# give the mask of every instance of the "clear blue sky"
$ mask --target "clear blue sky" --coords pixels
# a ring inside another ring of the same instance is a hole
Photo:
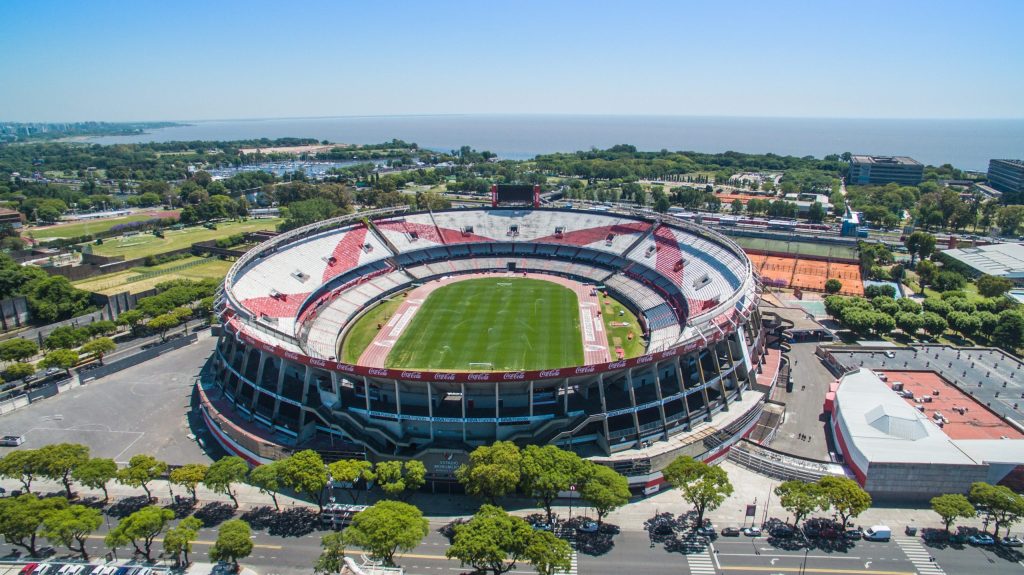
[[[100,120],[162,120],[412,114],[505,113],[635,114],[908,118],[1024,118],[1024,35],[1024,1],[746,0],[649,2],[555,1],[457,2],[391,1],[165,1],[3,0],[0,4],[0,120],[31,121]]]

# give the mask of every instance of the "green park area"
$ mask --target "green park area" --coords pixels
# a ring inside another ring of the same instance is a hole
[[[77,288],[106,295],[110,295],[123,292],[139,293],[151,289],[161,282],[179,279],[201,280],[210,278],[223,279],[233,262],[215,258],[189,257],[150,267],[138,267],[120,272],[90,278],[73,283]]]
[[[28,228],[23,235],[40,240],[45,240],[59,238],[70,238],[105,232],[115,225],[143,221],[164,217],[177,217],[178,211],[156,211],[134,214],[127,216],[110,218],[87,220],[65,223],[39,228]]]
[[[189,227],[179,230],[164,230],[162,239],[149,232],[140,232],[134,235],[122,236],[106,239],[101,245],[87,244],[94,255],[105,256],[123,256],[129,260],[186,248],[197,242],[213,240],[237,234],[259,231],[274,230],[281,221],[280,219],[252,219],[244,221],[223,222],[216,224],[216,229],[209,229],[202,226]]]
[[[602,317],[608,339],[609,348],[613,359],[616,359],[616,349],[621,347],[625,358],[636,357],[645,354],[645,348],[641,336],[640,324],[636,316],[628,309],[617,301],[602,294],[601,298]]]
[[[404,299],[403,293],[393,295],[388,299],[383,301],[365,313],[351,328],[344,339],[343,346],[342,361],[349,363],[357,363],[360,357],[373,340],[378,331],[377,325],[386,323],[395,312]]]

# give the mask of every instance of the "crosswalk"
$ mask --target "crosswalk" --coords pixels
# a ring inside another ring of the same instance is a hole
[[[571,555],[569,570],[565,571],[559,571],[558,575],[578,575],[578,553],[574,548]]]
[[[686,555],[690,573],[693,575],[715,575],[716,571],[708,548],[698,552],[694,552]]]
[[[945,573],[939,565],[931,560],[931,555],[917,539],[909,539],[897,538],[896,542],[914,566],[920,575],[945,575]]]

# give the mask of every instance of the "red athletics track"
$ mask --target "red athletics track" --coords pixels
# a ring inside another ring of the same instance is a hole
[[[359,365],[367,367],[385,367],[385,360],[404,329],[410,324],[415,314],[433,291],[445,285],[458,281],[513,274],[485,274],[479,273],[447,277],[429,282],[410,291],[388,322],[381,328],[358,360]],[[600,309],[599,295],[591,295],[593,287],[561,277],[543,274],[516,273],[513,277],[525,277],[544,280],[561,285],[573,291],[578,297],[585,364],[597,364],[609,362],[612,358],[609,349],[603,321],[597,314]]]

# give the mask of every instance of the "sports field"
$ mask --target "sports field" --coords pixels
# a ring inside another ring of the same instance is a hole
[[[164,218],[177,217],[179,212],[175,211],[152,210],[126,216],[109,218],[87,220],[65,223],[39,228],[34,227],[25,229],[22,234],[41,240],[57,238],[67,238],[104,232],[108,230],[115,225],[148,220],[156,218]]]
[[[200,280],[205,279],[223,279],[233,262],[212,258],[189,257],[150,267],[138,267],[123,271],[72,282],[77,288],[106,295],[111,295],[122,292],[139,293],[150,289],[163,282],[178,279]]]
[[[795,256],[804,255],[833,258],[857,261],[859,257],[856,247],[850,246],[819,243],[804,241],[788,241],[742,236],[731,236],[729,237],[745,249],[750,250],[790,254]]]
[[[532,370],[556,368],[583,364],[584,358],[577,297],[573,291],[548,281],[505,276],[459,281],[439,288],[421,305],[387,357],[386,366],[390,368],[449,370]]]
[[[163,239],[149,232],[139,233],[133,235],[107,239],[100,245],[89,244],[94,254],[102,256],[123,256],[127,259],[134,259],[189,247],[192,243],[216,239],[247,232],[274,230],[282,219],[251,219],[244,221],[219,222],[214,230],[201,226],[188,227],[180,230],[165,230]]]

